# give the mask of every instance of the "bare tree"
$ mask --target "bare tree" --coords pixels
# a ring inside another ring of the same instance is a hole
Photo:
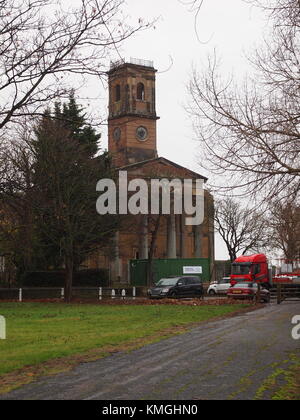
[[[289,260],[300,259],[300,206],[293,202],[281,203],[274,203],[271,207],[271,214],[270,221],[272,232],[272,239],[274,246],[282,252],[284,257]]]
[[[153,262],[156,244],[157,244],[157,239],[162,220],[162,214],[157,215],[149,217],[150,231],[151,236],[148,256],[147,273],[147,285],[150,286],[153,284]]]
[[[107,152],[94,156],[87,141],[91,137],[92,131],[84,130],[85,122],[81,122],[82,131],[86,136],[85,140],[79,134],[77,113],[73,116],[77,129],[73,131],[69,121],[65,122],[61,119],[52,118],[49,110],[43,119],[38,119],[34,130],[25,130],[19,140],[11,142],[9,146],[0,148],[0,173],[1,177],[0,188],[0,252],[10,257],[17,269],[18,279],[28,270],[34,270],[37,264],[41,264],[45,269],[56,261],[59,267],[65,267],[65,300],[69,303],[72,293],[73,275],[82,262],[99,251],[112,253],[112,239],[118,224],[117,218],[109,215],[97,216],[95,205],[97,198],[95,186],[99,178],[113,177]]]
[[[204,0],[179,0],[179,2],[188,7],[191,12],[195,13],[197,19],[198,14],[199,14],[202,7],[204,3]]]
[[[33,162],[32,155],[28,147],[23,143],[14,141],[9,144],[2,143],[0,151],[0,210],[1,214],[0,233],[0,242],[1,252],[6,255],[6,260],[10,260],[16,268],[18,277],[32,266],[34,236],[34,218],[33,209],[34,195],[32,187],[33,176]]]
[[[255,79],[248,79],[242,87],[237,85],[231,76],[227,81],[221,74],[218,60],[215,55],[209,59],[208,68],[202,74],[194,71],[189,87],[191,98],[189,111],[194,118],[196,134],[200,140],[203,153],[202,166],[218,175],[230,175],[228,189],[244,187],[246,192],[255,195],[260,192],[271,198],[288,195],[297,196],[300,182],[300,161],[299,157],[300,147],[300,67],[299,54],[300,4],[298,0],[275,0],[267,4],[273,20],[272,39],[265,40],[264,44],[251,60],[256,72]]]
[[[245,254],[251,251],[260,251],[268,246],[270,239],[268,225],[264,217],[260,214],[250,209],[244,209],[235,201],[231,197],[223,200],[216,200],[214,214],[215,228],[225,242],[231,261],[233,261],[237,258],[238,253]]]
[[[128,25],[122,11],[124,0],[76,0],[75,6],[64,9],[64,0],[0,0],[0,129],[19,120],[21,116],[41,114],[45,108],[54,98],[61,97],[69,90],[64,77],[69,74],[82,76],[87,75],[102,77],[105,73],[107,62],[111,55],[118,53],[118,48],[124,40],[139,30],[149,26],[140,20],[134,27]],[[75,79],[73,75],[72,83],[74,88]]]
[[[201,41],[199,36],[198,33],[198,18],[202,7],[204,3],[204,0],[177,0],[185,6],[187,6],[189,11],[193,13],[194,13],[195,18],[194,19],[194,27],[195,33],[199,42],[202,43],[204,42],[202,41]]]

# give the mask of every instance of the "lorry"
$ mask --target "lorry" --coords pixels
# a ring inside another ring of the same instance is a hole
[[[234,260],[232,264],[232,270],[230,278],[230,282],[233,287],[236,283],[247,282],[253,282],[260,283],[262,287],[270,289],[271,284],[272,276],[269,272],[268,263],[266,255],[262,254],[256,254],[248,256],[243,255]]]
[[[280,273],[273,275],[272,268],[269,268],[268,260],[265,254],[255,254],[247,256],[243,255],[234,260],[232,264],[232,270],[230,278],[230,282],[232,286],[241,282],[251,282],[260,283],[263,288],[270,289],[275,282],[275,284],[288,283],[298,283],[300,280],[299,260],[292,263],[286,263],[282,264]]]

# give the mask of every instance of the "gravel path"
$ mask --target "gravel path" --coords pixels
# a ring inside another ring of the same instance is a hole
[[[12,392],[1,396],[0,399],[46,399],[131,400],[145,399],[150,400],[231,399],[251,399],[258,398],[269,399],[273,394],[275,389],[265,386],[265,381],[275,374],[280,385],[284,383],[284,375],[280,375],[281,369],[286,370],[293,362],[293,355],[300,355],[300,340],[294,340],[291,336],[292,325],[291,320],[294,315],[300,315],[300,303],[285,302],[280,305],[272,304],[253,312],[222,320],[205,323],[184,334],[160,341],[129,353],[118,353],[94,362],[82,364],[70,372],[51,377],[46,377]]]

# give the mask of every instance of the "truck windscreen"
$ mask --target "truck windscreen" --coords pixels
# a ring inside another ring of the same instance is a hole
[[[233,264],[232,267],[232,274],[235,275],[243,275],[250,274],[250,272],[251,264]]]

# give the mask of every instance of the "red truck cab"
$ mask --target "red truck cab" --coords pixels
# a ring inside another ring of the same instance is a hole
[[[232,264],[232,272],[230,278],[230,282],[233,287],[236,283],[247,282],[252,282],[261,283],[263,287],[270,287],[268,264],[267,257],[263,254],[254,254],[254,255],[238,257]]]

